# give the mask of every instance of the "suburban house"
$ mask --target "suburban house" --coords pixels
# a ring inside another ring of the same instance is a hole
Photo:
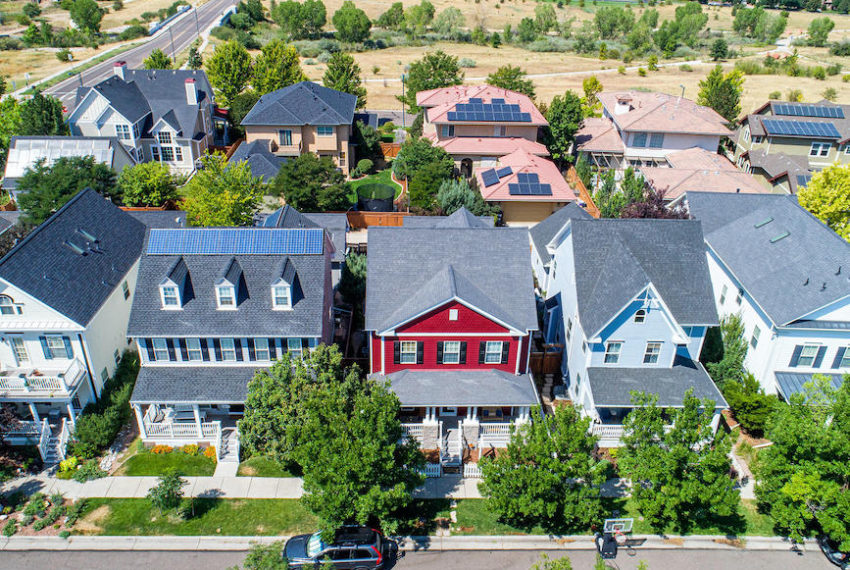
[[[97,137],[37,136],[12,136],[10,141],[4,177],[2,181],[2,188],[15,195],[19,179],[29,170],[35,167],[42,160],[45,166],[51,166],[58,158],[83,157],[92,156],[96,162],[106,165],[119,173],[126,167],[137,163],[115,136]]]
[[[576,203],[571,202],[529,229],[529,235],[531,250],[531,261],[536,291],[541,298],[546,299],[549,288],[549,279],[553,269],[552,258],[556,248],[556,243],[552,241],[564,227],[569,220],[576,219],[589,220],[593,217]]]
[[[205,73],[199,70],[128,70],[125,62],[115,62],[114,75],[90,87],[77,88],[75,107],[67,119],[73,136],[105,136],[118,138],[136,162],[158,161],[168,165],[174,173],[189,174],[195,170],[197,162],[214,142],[213,114],[215,109],[212,89]]]
[[[658,397],[657,405],[664,408],[681,408],[685,391],[692,390],[695,397],[712,399],[716,409],[703,411],[713,415],[712,426],[716,429],[726,402],[698,359],[708,327],[718,325],[718,319],[713,300],[700,222],[691,220],[617,219],[593,220],[572,217],[549,243],[552,250],[544,318],[546,342],[563,346],[562,369],[568,398],[580,406],[593,420],[590,432],[600,437],[599,447],[618,447],[621,443],[624,417],[635,407],[631,393],[638,390]]]
[[[512,91],[488,85],[465,86],[461,85],[418,92],[416,96],[416,104],[424,110],[423,135],[431,140],[434,145],[444,148],[453,158],[462,175],[472,177],[474,167],[495,167],[499,158],[519,150],[540,156],[549,156],[546,147],[538,142],[539,129],[549,124],[528,96]]]
[[[475,180],[484,200],[498,205],[502,211],[502,221],[508,226],[531,226],[545,219],[567,203],[578,200],[578,193],[567,182],[555,164],[549,160],[520,149],[498,159],[498,165],[491,167],[479,167],[474,170]]]
[[[260,179],[266,183],[270,183],[277,175],[280,169],[290,158],[286,156],[277,155],[272,150],[273,141],[265,139],[258,139],[250,143],[244,142],[239,145],[228,160],[229,164],[246,162],[253,177]]]
[[[844,164],[850,163],[850,105],[839,105],[825,100],[815,104],[807,104],[769,101],[742,119],[737,138],[735,153],[736,163],[744,170],[752,174],[768,188],[780,193],[796,193],[797,186],[805,186],[811,174],[837,162]]]
[[[353,149],[351,142],[356,96],[331,89],[309,81],[304,81],[263,95],[242,120],[241,125],[245,130],[245,144],[251,144],[257,141],[268,141],[268,150],[277,157],[296,157],[309,152],[322,156],[330,157],[343,173],[349,173]]]
[[[627,167],[662,166],[667,165],[667,155],[672,152],[698,147],[716,154],[722,138],[732,136],[732,132],[726,127],[726,120],[711,108],[699,105],[684,97],[652,92],[627,91],[623,92],[603,92],[598,97],[602,107],[602,117],[585,119],[582,126],[576,134],[575,144],[577,153],[585,156],[588,162],[604,169],[623,169]]]
[[[13,248],[0,262],[0,402],[13,405],[22,422],[5,438],[12,443],[37,445],[42,458],[48,463],[64,459],[64,449],[81,409],[100,396],[105,381],[112,375],[123,352],[128,348],[127,325],[137,279],[138,263],[146,227],[89,188],[80,192]]]
[[[465,208],[461,209],[449,216],[403,216],[402,224],[404,228],[421,229],[448,228],[495,228],[495,220],[493,216],[475,216]]]
[[[850,268],[850,245],[800,206],[793,196],[688,193],[687,200],[691,216],[699,220],[704,228],[708,263],[717,309],[721,317],[737,313],[741,315],[749,348],[744,365],[759,381],[767,393],[778,393],[787,400],[816,374],[826,374],[838,386],[843,374],[850,373],[850,284],[847,273]]]
[[[440,475],[442,467],[458,468],[497,448],[506,446],[512,426],[528,421],[530,408],[540,403],[528,366],[531,333],[538,328],[529,260],[527,230],[518,228],[491,228],[462,209],[432,227],[370,227],[365,328],[370,338],[370,372],[378,378],[386,378],[401,402],[403,427],[408,436],[416,438],[429,459],[428,475]],[[469,475],[476,465],[465,465],[462,472]]]
[[[679,204],[686,193],[695,191],[710,192],[745,193],[766,193],[770,192],[751,175],[740,170],[724,156],[698,147],[672,152],[667,155],[668,167],[641,167],[640,172],[648,186],[656,192],[663,192],[664,199],[672,205]]]
[[[268,368],[286,352],[295,357],[332,338],[332,309],[331,262],[334,248],[324,229],[236,228],[149,229],[139,267],[139,280],[130,318],[128,335],[136,341],[142,365],[131,399],[141,438],[145,443],[176,445],[207,443],[216,447],[220,461],[238,462],[239,441],[235,422],[242,416],[248,384],[257,369]]]

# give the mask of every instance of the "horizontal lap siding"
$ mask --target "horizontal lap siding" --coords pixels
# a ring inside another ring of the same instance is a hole
[[[451,302],[396,329],[400,333],[508,333],[508,329],[460,303],[456,302]],[[453,321],[449,319],[450,313],[454,308],[458,311],[458,319]]]
[[[481,370],[498,369],[513,373],[516,371],[516,361],[518,349],[518,338],[514,337],[479,336],[438,337],[434,336],[405,336],[403,337],[384,337],[384,343],[385,373],[388,374],[406,369],[421,369],[444,370],[456,369],[473,370]],[[423,353],[424,362],[420,364],[393,364],[393,342],[402,340],[424,342]],[[445,340],[467,342],[467,357],[466,364],[437,364],[437,343]],[[510,342],[508,362],[504,364],[479,364],[479,343],[489,340]],[[373,364],[376,372],[380,372],[381,367],[380,350],[377,346],[378,340],[372,345],[379,349],[374,353]],[[525,371],[524,352],[520,364],[520,373]],[[526,337],[523,337],[523,345],[527,344]]]

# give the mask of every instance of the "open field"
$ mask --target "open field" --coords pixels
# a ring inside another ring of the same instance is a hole
[[[55,55],[59,48],[35,48],[17,51],[3,51],[0,66],[0,75],[7,76],[9,82],[14,81],[18,89],[25,85],[25,72],[30,74],[30,83],[74,66],[79,62],[111,48],[102,47],[98,50],[86,47],[70,48],[75,60],[71,62],[60,62]]]

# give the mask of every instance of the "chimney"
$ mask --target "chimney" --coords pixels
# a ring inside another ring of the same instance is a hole
[[[632,100],[630,96],[622,96],[618,97],[614,112],[617,116],[628,112],[632,110]]]
[[[119,61],[114,64],[113,69],[114,75],[118,77],[123,80],[126,79],[125,75],[127,67],[126,61]]]
[[[195,79],[191,78],[185,79],[185,88],[186,94],[187,104],[192,105],[198,105],[198,96],[197,89],[195,83]]]

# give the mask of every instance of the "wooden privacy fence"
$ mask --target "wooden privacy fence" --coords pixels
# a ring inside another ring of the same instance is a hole
[[[593,201],[590,193],[581,180],[573,166],[569,166],[566,175],[566,180],[573,188],[577,189],[581,200],[586,204],[585,209],[589,214],[596,218],[600,218],[600,211]]]
[[[394,159],[399,153],[401,147],[401,143],[389,143],[381,142],[380,146],[384,159],[387,160]]]
[[[410,214],[402,212],[372,212],[350,211],[346,213],[347,215],[349,224],[352,230],[358,230],[374,226],[399,227],[403,225],[403,217]]]
[[[533,374],[537,375],[556,374],[560,372],[561,368],[561,364],[562,354],[561,350],[546,350],[542,351],[533,351],[530,355],[529,365]]]

